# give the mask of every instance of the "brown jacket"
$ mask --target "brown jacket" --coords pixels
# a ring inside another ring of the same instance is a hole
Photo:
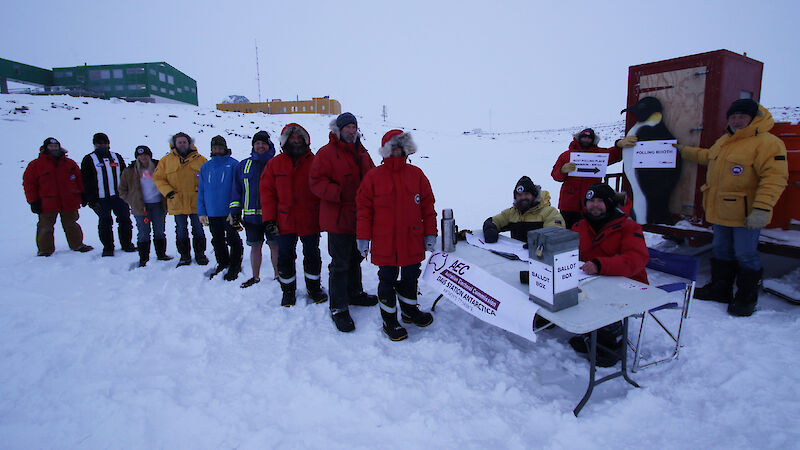
[[[120,197],[128,203],[134,216],[141,216],[146,215],[143,195],[140,182],[141,174],[138,161],[134,160],[132,164],[128,165],[123,171],[120,176],[120,180],[118,188]],[[166,212],[167,203],[162,194],[161,200]],[[153,173],[158,164],[158,160],[153,160]]]

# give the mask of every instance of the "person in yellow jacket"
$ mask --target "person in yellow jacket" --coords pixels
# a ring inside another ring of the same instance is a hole
[[[708,149],[676,145],[683,158],[707,166],[706,183],[701,187],[706,221],[713,224],[713,257],[711,261],[711,282],[695,290],[694,298],[728,303],[728,313],[737,316],[750,316],[755,310],[758,294],[758,284],[764,271],[757,248],[760,232],[771,220],[772,210],[787,184],[788,172],[785,144],[769,132],[775,123],[768,110],[751,99],[740,99],[733,102],[727,112],[727,132]],[[733,295],[734,279],[738,291]]]
[[[550,204],[550,195],[548,191],[543,191],[539,185],[535,185],[529,177],[523,175],[516,184],[514,191],[514,201],[513,206],[486,220],[483,225],[484,238],[487,243],[497,242],[499,233],[505,231],[510,231],[513,238],[527,243],[527,233],[531,230],[554,226],[564,228],[564,220],[558,210]]]
[[[170,153],[162,157],[152,177],[158,189],[167,200],[169,214],[174,216],[176,233],[176,247],[181,255],[177,267],[191,264],[190,248],[187,222],[191,221],[192,229],[192,244],[195,254],[195,261],[201,265],[207,265],[209,261],[205,255],[206,241],[202,225],[197,214],[197,195],[201,166],[208,160],[198,153],[190,136],[182,132],[173,135],[170,141]]]

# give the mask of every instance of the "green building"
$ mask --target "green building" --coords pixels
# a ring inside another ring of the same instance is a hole
[[[197,84],[195,80],[165,62],[62,67],[54,68],[50,71],[7,60],[0,59],[0,80],[7,79],[43,87],[46,93],[62,93],[100,97],[105,98],[116,97],[132,100],[161,103],[185,103],[198,105]]]

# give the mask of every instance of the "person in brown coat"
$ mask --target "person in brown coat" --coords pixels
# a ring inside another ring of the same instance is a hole
[[[166,255],[166,237],[165,232],[166,202],[152,179],[152,175],[155,171],[158,161],[152,158],[152,153],[148,146],[140,145],[134,151],[135,161],[122,172],[119,187],[120,197],[130,206],[136,222],[137,230],[137,248],[140,258],[139,267],[144,267],[149,260],[151,237],[151,228],[153,237],[152,243],[155,248],[157,259],[162,261],[171,260],[171,256]]]

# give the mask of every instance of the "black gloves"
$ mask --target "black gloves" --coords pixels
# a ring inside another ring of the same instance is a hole
[[[487,243],[494,243],[498,241],[499,237],[499,231],[497,227],[490,216],[483,224],[483,231],[486,244]]]
[[[164,196],[168,199],[170,199],[174,198],[175,194],[175,192],[174,191],[170,191]]]
[[[272,236],[277,236],[279,233],[279,229],[277,225],[276,221],[267,221],[269,222],[264,222],[264,224],[266,232]]]
[[[42,205],[41,200],[37,200],[35,201],[30,203],[30,206],[32,213],[37,214],[37,215],[42,213]]]

